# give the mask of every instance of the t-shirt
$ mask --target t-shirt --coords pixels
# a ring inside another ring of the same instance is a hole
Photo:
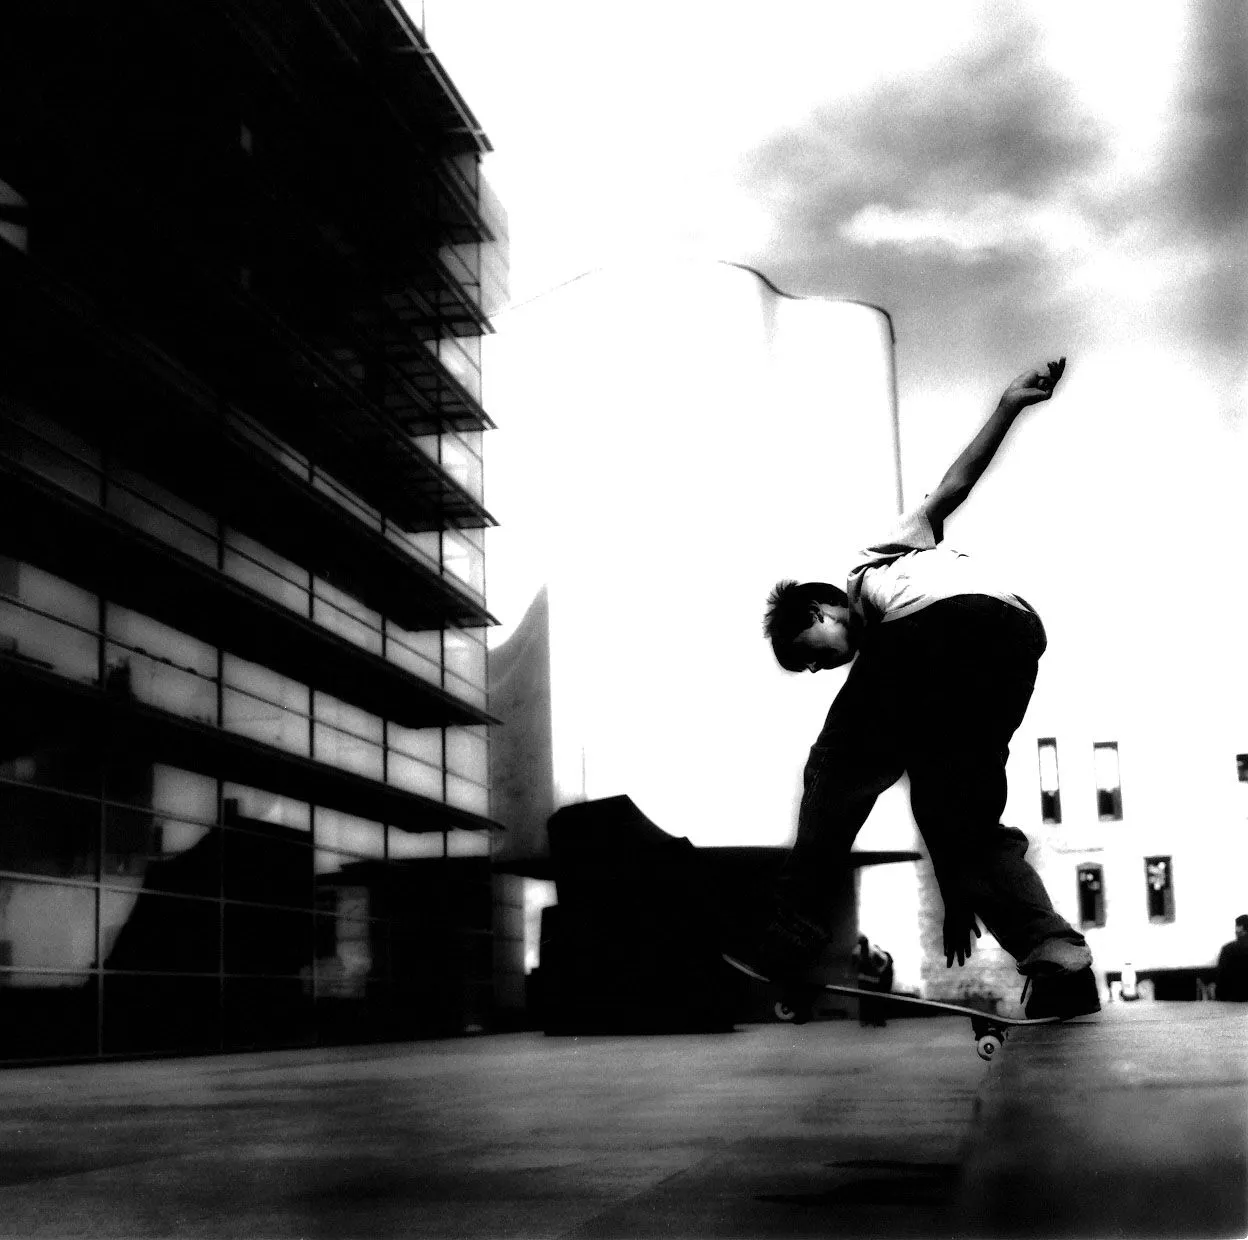
[[[968,595],[983,595],[1001,600],[1028,612],[1032,609],[1014,593],[1005,588],[990,569],[962,553],[940,545],[940,535],[935,532],[922,506],[904,515],[885,539],[858,552],[848,574],[846,590],[850,607],[866,620],[888,622],[908,616],[942,599]]]

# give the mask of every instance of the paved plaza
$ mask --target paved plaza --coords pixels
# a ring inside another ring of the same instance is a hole
[[[804,1026],[759,1025],[716,1036],[552,1038],[526,1033],[435,1042],[154,1062],[19,1069],[0,1074],[0,1235],[18,1237],[685,1237],[930,1236],[961,1234],[1216,1234],[1242,1216],[1246,1009],[1216,1004],[1155,1004],[1113,1007],[1092,1021],[1018,1032],[990,1065],[977,1058],[965,1020],[895,1019],[882,1031],[843,1021]],[[1142,1225],[1160,1211],[1166,1223],[1191,1219],[1193,1229],[1115,1231],[1117,1216]],[[1129,1209],[1097,1196],[1097,1185],[1130,1195]]]

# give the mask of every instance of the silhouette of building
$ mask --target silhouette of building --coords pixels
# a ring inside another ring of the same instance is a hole
[[[282,1046],[451,1033],[487,1024],[492,1006],[492,933],[484,531],[480,341],[504,293],[505,217],[479,172],[487,139],[413,23],[389,0],[214,0],[198,6],[52,0],[10,13],[0,55],[0,274],[4,351],[0,396],[0,1061]]]

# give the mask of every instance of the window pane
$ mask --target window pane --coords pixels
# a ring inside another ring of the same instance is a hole
[[[220,837],[218,831],[201,823],[189,823],[144,810],[111,806],[106,809],[105,840],[105,880],[123,875],[138,879],[148,889],[187,894],[217,896],[220,885]]]
[[[196,821],[215,824],[218,818],[216,781],[212,778],[166,765],[155,765],[153,771],[151,804],[153,809],[184,821]]]
[[[391,751],[387,761],[387,782],[396,787],[437,800],[443,800],[443,774],[441,769],[408,757],[396,751]]]
[[[421,632],[409,632],[387,622],[386,658],[421,678],[439,684],[441,679],[442,642],[440,633],[435,631]]]
[[[112,970],[217,973],[220,959],[220,906],[216,901],[159,894],[144,890],[133,892],[105,890],[101,893],[101,921],[108,929],[111,946],[104,960],[104,968]]]
[[[106,647],[107,682],[111,689],[124,685],[135,700],[183,717],[214,726],[217,721],[217,688],[215,677],[208,679],[191,671],[149,658],[110,643]]]
[[[1120,820],[1122,816],[1118,746],[1115,741],[1094,744],[1094,765],[1097,793],[1097,809],[1100,821]]]
[[[324,694],[317,694],[315,704],[316,720],[313,755],[317,760],[379,780],[383,777],[383,750],[384,726],[380,718]]]
[[[481,549],[455,531],[444,531],[442,537],[442,559],[445,570],[478,594],[484,593],[484,555]]]
[[[1104,886],[1101,866],[1096,865],[1079,866],[1078,873],[1080,923],[1081,927],[1101,926],[1105,924]]]
[[[312,914],[243,904],[226,904],[224,913],[225,971],[234,974],[261,974],[306,977],[310,985],[313,955]]]
[[[1146,888],[1148,914],[1150,922],[1168,922],[1174,920],[1173,883],[1172,860],[1167,856],[1145,858]]]
[[[302,615],[307,615],[309,608],[309,576],[306,570],[235,531],[231,531],[227,536],[227,546],[224,558],[224,571],[230,576],[269,598],[282,604]]]
[[[108,637],[118,644],[148,657],[168,662],[179,668],[190,670],[205,678],[215,679],[217,672],[217,653],[216,648],[142,614],[109,602],[106,608],[106,632]]]
[[[25,973],[0,971],[0,1010],[5,1014],[0,1023],[0,1059],[44,1059],[90,1055],[96,1052],[97,994],[95,977],[87,973]]]
[[[489,797],[487,788],[456,776],[448,775],[446,779],[446,800],[448,804],[485,816],[489,811]]]
[[[453,857],[476,856],[488,856],[490,852],[490,835],[485,831],[452,830],[447,833],[447,855]]]
[[[95,683],[99,675],[99,639],[94,633],[0,597],[0,640],[5,650],[41,667],[81,682]]]
[[[12,785],[0,785],[0,869],[56,877],[94,880],[96,873],[100,810],[97,802],[58,795],[54,792]]]
[[[313,618],[316,623],[373,653],[381,654],[381,614],[367,607],[318,578],[315,583],[315,596],[313,606]]]
[[[8,967],[27,970],[34,969],[79,970],[89,968],[95,963],[95,930],[96,892],[94,888],[0,879],[0,939]]]
[[[311,811],[308,802],[297,801],[266,790],[258,789],[227,781],[222,787],[223,798],[225,805],[225,819],[227,823],[242,818],[281,825],[307,831],[311,830]]]
[[[267,833],[262,833],[263,824],[256,824],[256,830],[225,830],[224,835],[223,885],[226,898],[298,908],[310,908],[314,898],[313,863],[309,837],[305,833],[278,826],[268,826]]]
[[[1038,741],[1038,750],[1042,819],[1045,823],[1056,824],[1061,822],[1060,790],[1056,740],[1052,738],[1043,738]]]
[[[447,727],[446,732],[446,760],[447,770],[475,782],[483,784],[488,781],[488,748],[485,728]]]
[[[317,846],[364,857],[381,858],[384,854],[384,829],[382,824],[319,806],[316,811],[315,836]]]
[[[392,827],[389,831],[388,843],[389,855],[392,860],[401,860],[442,857],[445,851],[444,837],[442,832],[408,832]]]

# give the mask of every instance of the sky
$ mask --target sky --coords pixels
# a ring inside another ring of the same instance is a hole
[[[1033,357],[1061,348],[1076,364],[1094,350],[1149,354],[1157,344],[1203,373],[1222,419],[1238,422],[1244,405],[1243,341],[1248,333],[1245,242],[1248,152],[1248,15],[1239,0],[927,4],[733,3],[681,0],[608,6],[553,0],[424,0],[425,32],[495,143],[485,168],[511,215],[513,291],[518,302],[581,272],[638,253],[660,251],[753,262],[789,292],[860,298],[887,306],[897,325],[902,399],[966,393],[974,376],[1002,383]]]
[[[1248,672],[1239,653],[1246,595],[1241,532],[1248,527],[1248,371],[1248,8],[1238,0],[1109,0],[870,4],[677,0],[601,6],[578,0],[410,0],[410,10],[494,143],[484,169],[510,214],[512,303],[519,306],[590,271],[663,255],[751,263],[791,294],[860,299],[886,307],[896,328],[903,482],[908,503],[931,489],[1013,375],[1060,354],[1070,363],[1055,400],[1025,416],[947,532],[952,545],[1008,562],[1050,627],[1050,661],[1063,671],[1037,709],[1078,713],[1089,729],[1119,727],[1123,718],[1234,731],[1248,696]]]

